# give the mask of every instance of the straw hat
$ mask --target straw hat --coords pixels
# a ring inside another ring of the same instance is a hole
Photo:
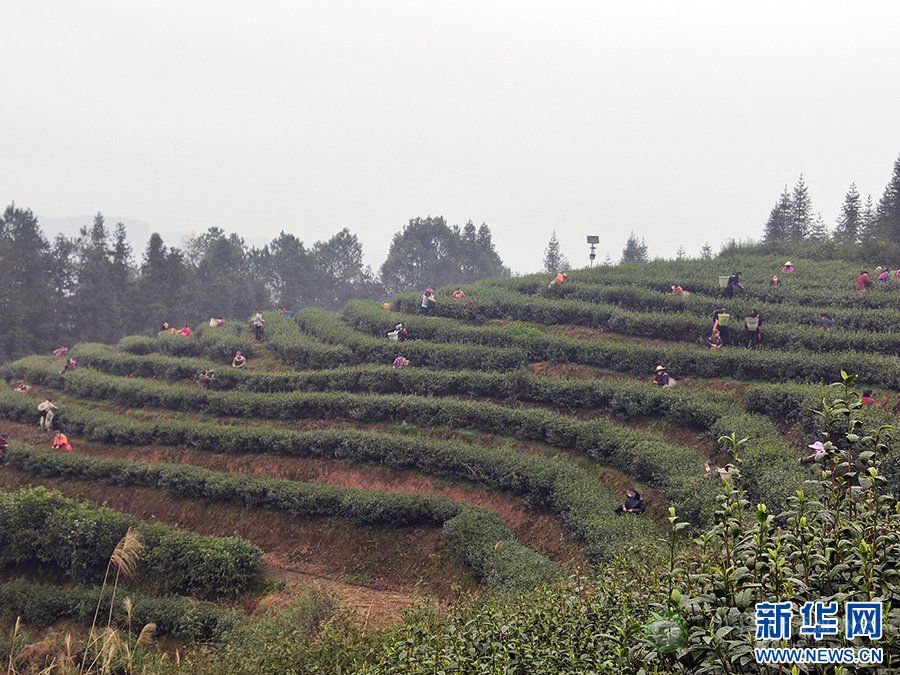
[[[790,261],[786,261],[784,264],[785,267],[789,267],[792,266],[792,262]]]
[[[658,372],[666,370],[665,369],[662,365],[658,365],[656,368],[657,373]]]

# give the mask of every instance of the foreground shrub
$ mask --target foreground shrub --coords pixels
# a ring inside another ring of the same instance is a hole
[[[148,623],[155,623],[157,632],[187,642],[210,642],[220,639],[242,616],[237,612],[178,597],[152,597],[129,592],[128,596],[134,607],[129,618],[121,599],[115,603],[112,614],[114,626],[124,630],[133,629],[139,630]],[[71,621],[90,626],[101,595],[100,587],[78,587],[65,589],[55,586],[19,580],[0,583],[0,617],[9,622],[15,622],[18,617],[28,624],[46,628],[60,621]],[[105,620],[110,613],[111,593],[106,592],[100,603],[100,614]]]
[[[741,487],[741,472],[735,473],[724,495],[720,496],[715,526],[696,540],[700,555],[672,560],[669,583],[675,587],[663,609],[681,616],[686,626],[681,646],[664,660],[693,672],[766,672],[766,667],[755,663],[753,646],[781,646],[781,642],[755,641],[756,602],[789,602],[796,616],[805,602],[837,603],[839,626],[844,626],[845,601],[881,602],[884,606],[884,634],[881,640],[864,646],[882,646],[886,655],[882,672],[890,672],[900,657],[900,608],[896,607],[900,578],[895,562],[900,554],[900,514],[895,496],[885,492],[885,478],[881,473],[881,459],[894,443],[891,426],[865,430],[859,415],[862,407],[859,393],[853,389],[854,377],[845,377],[826,406],[820,409],[826,424],[821,439],[825,448],[820,477],[790,499],[786,512],[772,513],[764,503],[752,507]],[[845,647],[851,645],[840,634],[814,641],[793,631],[785,646]],[[821,672],[816,666],[796,665],[792,672]],[[681,527],[673,509],[670,519],[676,531]],[[733,439],[739,461],[740,442]]]
[[[85,583],[102,577],[110,555],[129,527],[135,527],[144,544],[136,583],[160,595],[175,593],[205,599],[232,599],[257,583],[262,551],[252,543],[236,537],[217,537],[205,536],[164,526],[139,523],[136,519],[109,509],[67,499],[58,493],[41,487],[9,493],[0,493],[0,569],[7,571],[40,569],[71,581]]]

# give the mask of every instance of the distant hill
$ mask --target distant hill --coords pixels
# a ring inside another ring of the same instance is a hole
[[[149,222],[133,218],[118,216],[109,216],[103,215],[111,233],[120,221],[125,225],[129,243],[131,244],[135,259],[139,261],[141,252],[145,249],[152,233],[159,232],[167,246],[183,247],[184,240],[206,230],[206,226],[194,228],[190,230],[164,229],[153,225]],[[51,241],[59,234],[76,237],[81,227],[92,225],[95,215],[70,216],[57,218],[47,217],[37,214],[38,221],[46,237]],[[262,247],[268,243],[268,239],[260,235],[252,235],[243,237],[249,246]]]
[[[111,232],[120,221],[125,225],[129,241],[137,257],[145,247],[151,235],[155,231],[159,232],[166,244],[180,246],[182,240],[188,233],[170,230],[162,230],[157,227],[153,227],[149,222],[133,218],[118,216],[103,215]],[[58,234],[69,236],[76,236],[82,226],[90,227],[94,220],[94,215],[69,216],[57,218],[47,217],[37,214],[38,221],[47,238],[52,241]]]

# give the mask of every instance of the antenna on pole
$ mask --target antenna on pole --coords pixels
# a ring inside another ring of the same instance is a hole
[[[599,245],[599,236],[593,235],[587,235],[587,242],[590,246],[589,258],[590,262],[590,266],[592,267],[596,256],[595,250],[598,243]]]

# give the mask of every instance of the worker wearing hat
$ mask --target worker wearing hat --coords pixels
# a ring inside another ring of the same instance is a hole
[[[656,374],[654,380],[654,385],[662,387],[668,387],[670,383],[670,378],[664,367],[661,365],[656,366]]]

